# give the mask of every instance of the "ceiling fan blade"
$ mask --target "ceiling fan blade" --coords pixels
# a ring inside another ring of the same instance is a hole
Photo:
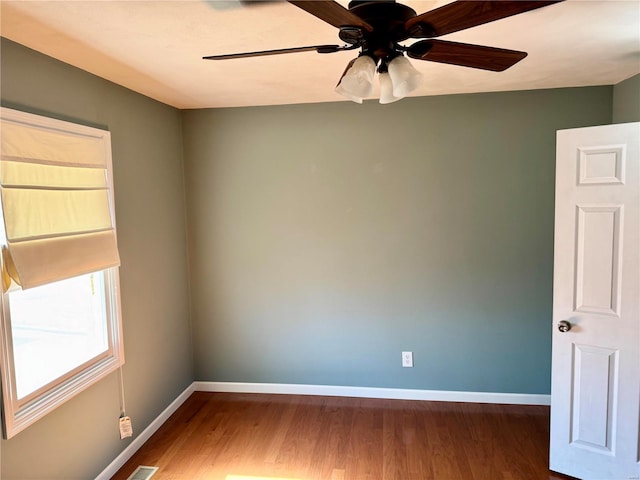
[[[219,60],[243,58],[274,55],[300,52],[315,51],[319,53],[331,53],[343,50],[353,49],[351,46],[327,45],[319,45],[317,46],[309,46],[279,49],[261,51],[241,53],[227,54],[206,56],[202,59],[211,60]]]
[[[507,69],[527,56],[526,52],[462,43],[439,40],[422,40],[408,47],[407,52],[409,57],[423,60],[462,66],[499,72]]]
[[[542,0],[538,1],[524,0],[519,1],[503,0],[491,1],[459,0],[409,19],[405,24],[406,31],[411,33],[411,37],[418,38],[422,37],[432,38],[462,30],[550,5],[564,0]]]
[[[300,8],[322,20],[338,28],[342,26],[352,26],[362,28],[370,32],[373,31],[373,27],[358,16],[354,14],[335,1],[327,0],[287,0],[292,4]]]

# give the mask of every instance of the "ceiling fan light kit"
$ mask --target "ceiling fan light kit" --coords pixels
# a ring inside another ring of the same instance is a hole
[[[361,103],[373,93],[373,80],[377,69],[380,85],[380,103],[385,104],[394,102],[406,96],[419,86],[422,75],[405,56],[405,52],[413,59],[443,63],[497,72],[503,71],[525,58],[526,52],[440,40],[434,38],[564,1],[559,0],[458,0],[419,15],[412,9],[393,0],[350,1],[348,9],[333,0],[287,0],[292,4],[339,29],[339,37],[347,45],[322,45],[243,53],[207,56],[202,58],[209,60],[219,60],[312,51],[319,53],[333,53],[347,50],[360,49],[360,55],[349,63],[336,88],[336,92],[357,103]],[[411,38],[424,39],[407,46],[400,44]]]
[[[394,102],[403,98],[418,87],[423,75],[413,67],[407,58],[399,54],[390,59],[383,59],[378,69],[381,95],[380,103],[385,104]],[[364,99],[371,95],[374,87],[373,83],[376,70],[377,60],[364,53],[349,63],[335,90],[339,94],[357,103],[362,103]]]

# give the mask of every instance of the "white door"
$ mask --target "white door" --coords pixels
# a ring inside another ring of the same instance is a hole
[[[586,480],[627,480],[640,478],[640,222],[640,123],[625,124],[557,131],[554,289],[550,469]],[[564,320],[571,329],[563,333],[560,328]]]

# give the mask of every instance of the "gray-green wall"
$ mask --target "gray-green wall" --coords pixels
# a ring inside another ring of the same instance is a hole
[[[193,381],[188,304],[181,124],[179,111],[3,39],[1,46],[1,105],[108,129],[112,135],[116,214],[120,255],[122,263],[120,271],[126,364],[124,371],[127,410],[137,435]],[[131,440],[121,441],[118,434],[119,398],[117,375],[113,374],[74,398],[12,439],[1,442],[1,478],[5,480],[89,480],[102,471]]]
[[[618,84],[613,87],[613,123],[618,123],[635,122],[640,121],[640,74],[638,74]]]
[[[558,129],[611,123],[612,87],[582,88],[416,98],[385,106],[367,102],[361,106],[349,103],[185,111],[183,117],[193,327],[196,379],[210,381],[295,383],[469,391],[548,394],[550,385],[555,149],[555,133]],[[402,350],[414,351],[415,368],[401,369]]]

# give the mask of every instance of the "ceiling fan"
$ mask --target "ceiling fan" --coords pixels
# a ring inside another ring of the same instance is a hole
[[[527,56],[526,52],[435,39],[448,34],[557,3],[563,0],[497,0],[491,1],[459,0],[419,15],[413,9],[394,0],[351,1],[347,8],[332,0],[287,0],[292,4],[339,29],[338,35],[345,45],[319,45],[240,53],[207,56],[202,58],[209,60],[222,60],[311,51],[323,53],[360,49],[360,55],[348,64],[336,88],[337,92],[358,103],[373,92],[373,79],[377,68],[380,81],[380,103],[390,103],[404,97],[418,86],[421,75],[410,63],[404,54],[411,58],[499,72],[507,69]],[[409,39],[424,39],[407,46],[400,44]]]

